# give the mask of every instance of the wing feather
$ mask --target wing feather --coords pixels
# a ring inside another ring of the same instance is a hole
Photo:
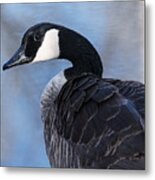
[[[108,82],[112,84],[118,88],[120,93],[121,94],[126,97],[126,98],[132,102],[136,109],[140,114],[144,122],[145,118],[145,88],[144,84],[141,83],[136,81],[125,81],[110,79],[104,79],[105,82]]]
[[[76,154],[80,160],[80,167],[95,168],[109,168],[144,169],[144,126],[142,117],[144,117],[144,113],[142,113],[144,104],[144,87],[140,84],[125,82],[123,83],[118,80],[114,81],[110,79],[100,79],[93,75],[86,74],[68,81],[62,89],[55,103],[56,109],[55,126],[57,129],[57,133],[67,141],[72,144],[76,150]]]

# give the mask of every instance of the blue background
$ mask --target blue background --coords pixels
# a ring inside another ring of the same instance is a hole
[[[78,31],[89,39],[98,51],[103,61],[104,67],[104,77],[109,77],[133,80],[144,82],[144,1],[117,2],[92,2],[70,3],[51,3],[29,4],[5,4],[1,5],[1,65],[10,58],[19,46],[23,33],[31,26],[37,23],[45,21],[63,25]],[[50,167],[46,155],[43,134],[43,125],[40,116],[40,97],[43,90],[48,81],[61,70],[71,65],[66,61],[62,62],[56,61],[51,62],[44,62],[16,67],[4,72],[1,71],[1,160],[2,166],[14,166],[37,167]]]

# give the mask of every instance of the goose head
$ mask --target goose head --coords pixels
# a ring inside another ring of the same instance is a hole
[[[65,72],[66,76],[73,74],[79,74],[85,72],[90,72],[95,74],[101,77],[102,71],[102,64],[99,56],[97,52],[90,42],[84,37],[78,33],[72,30],[65,27],[54,24],[48,23],[40,23],[29,28],[25,33],[22,39],[21,44],[19,48],[12,57],[9,61],[4,64],[3,69],[4,70],[8,69],[12,67],[28,63],[32,63],[42,61],[56,59],[68,59],[73,64],[73,68],[67,69]]]

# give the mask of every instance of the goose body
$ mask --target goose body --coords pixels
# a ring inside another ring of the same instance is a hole
[[[4,70],[17,65],[33,62],[59,58],[64,58],[70,60],[73,66],[61,72],[50,81],[44,90],[41,99],[41,106],[42,118],[44,125],[44,135],[47,153],[51,166],[63,168],[93,168],[116,169],[145,169],[145,148],[144,97],[144,86],[142,83],[133,81],[124,81],[113,79],[102,78],[102,74],[103,70],[100,58],[96,50],[86,38],[74,31],[61,26],[48,23],[41,23],[30,28],[25,34],[22,41],[21,46],[10,61],[3,66]]]

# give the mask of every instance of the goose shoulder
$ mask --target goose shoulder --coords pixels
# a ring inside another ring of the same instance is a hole
[[[105,78],[104,81],[107,82],[108,82],[112,84],[118,88],[120,93],[121,94],[132,102],[136,109],[140,114],[143,120],[143,124],[145,120],[145,85],[143,83],[135,81],[124,81],[117,79],[111,79]]]
[[[134,162],[132,165],[132,169],[137,168],[143,166],[144,150],[144,140],[143,142],[144,134],[143,124],[141,118],[141,117],[135,108],[129,100],[120,94],[118,88],[112,84],[96,77],[95,75],[85,74],[73,79],[68,81],[63,87],[55,101],[56,112],[57,116],[53,117],[55,118],[54,122],[58,134],[74,146],[76,146],[76,152],[79,156],[83,167],[115,168],[125,168],[124,162],[126,164],[131,164],[128,162]],[[126,169],[131,167],[127,166]]]

